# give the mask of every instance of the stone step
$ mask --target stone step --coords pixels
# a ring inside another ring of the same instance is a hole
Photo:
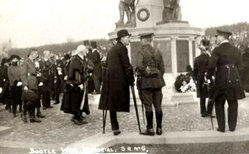
[[[12,128],[3,126],[0,126],[0,136],[8,133],[12,131]]]

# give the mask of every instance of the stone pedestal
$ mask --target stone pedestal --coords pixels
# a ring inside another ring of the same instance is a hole
[[[136,54],[141,48],[139,36],[140,33],[154,33],[153,46],[158,48],[162,52],[166,71],[165,80],[167,85],[164,89],[164,93],[166,96],[166,100],[172,101],[174,94],[176,93],[174,87],[174,83],[176,76],[186,71],[187,64],[193,66],[193,61],[197,54],[196,51],[196,38],[204,34],[203,29],[191,27],[187,21],[180,21],[162,22],[162,11],[164,7],[163,0],[140,0],[139,4],[136,7],[136,27],[121,27],[117,28],[114,32],[108,33],[111,38],[116,35],[117,31],[121,29],[126,29],[132,34],[130,46],[128,46],[129,52],[129,56],[132,64],[136,66]]]

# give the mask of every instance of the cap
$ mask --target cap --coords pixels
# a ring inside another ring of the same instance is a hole
[[[146,38],[150,38],[155,34],[153,33],[141,33],[143,34],[139,34],[140,38],[141,39]]]
[[[121,39],[123,37],[127,36],[131,36],[131,33],[130,35],[126,29],[121,29],[123,30],[119,30],[117,33],[117,39]]]
[[[95,41],[91,41],[91,44],[92,48],[97,48],[97,42]]]
[[[232,33],[227,31],[217,29],[217,35],[219,35],[223,36],[227,38],[229,38],[230,35],[232,35]]]
[[[20,60],[18,59],[22,59],[17,55],[11,55],[9,59],[9,61],[11,61],[16,58],[16,59]]]
[[[85,40],[84,42],[83,40],[83,43],[85,46],[90,45],[89,40]]]

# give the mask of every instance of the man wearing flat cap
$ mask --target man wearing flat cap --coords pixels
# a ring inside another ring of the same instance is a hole
[[[137,61],[136,68],[138,75],[137,82],[137,86],[140,93],[140,97],[145,107],[147,124],[147,128],[145,132],[142,132],[143,135],[148,135],[153,136],[155,133],[153,127],[153,105],[155,111],[157,128],[156,131],[157,135],[161,135],[162,133],[162,120],[163,114],[161,106],[162,100],[162,93],[161,88],[166,85],[165,84],[163,77],[165,70],[163,58],[161,52],[156,48],[152,47],[153,34],[151,33],[148,33],[144,34],[140,34],[140,40],[142,47],[140,51],[138,53],[136,59]]]
[[[134,84],[133,68],[132,67],[129,60],[128,55],[128,51],[126,47],[130,42],[130,35],[127,30],[124,29],[117,32],[117,37],[118,43],[111,48],[107,56],[107,67],[105,75],[103,82],[103,86],[99,105],[99,109],[104,110],[110,110],[110,114],[111,124],[114,136],[120,134],[119,125],[119,124],[117,120],[117,112],[129,112],[130,102],[130,97],[129,86]]]
[[[208,67],[208,71],[207,78],[212,80],[212,77],[215,73],[215,84],[214,97],[216,114],[218,125],[217,131],[221,132],[225,132],[225,116],[224,107],[226,100],[228,103],[228,125],[230,131],[235,131],[237,122],[238,108],[238,99],[246,97],[241,88],[241,82],[238,70],[241,60],[241,55],[239,49],[233,46],[229,42],[229,38],[232,33],[225,31],[217,30],[217,38],[219,42],[219,46],[214,49],[212,53],[210,61]]]

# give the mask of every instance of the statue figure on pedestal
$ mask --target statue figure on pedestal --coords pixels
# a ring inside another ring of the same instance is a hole
[[[120,0],[119,7],[120,14],[120,18],[118,22],[116,22],[116,26],[135,26],[135,1],[137,0]],[[125,25],[124,23],[124,16],[126,13],[127,21]]]
[[[162,22],[178,21],[182,20],[181,19],[181,9],[179,4],[180,2],[180,0],[163,0],[164,6],[162,17]]]

